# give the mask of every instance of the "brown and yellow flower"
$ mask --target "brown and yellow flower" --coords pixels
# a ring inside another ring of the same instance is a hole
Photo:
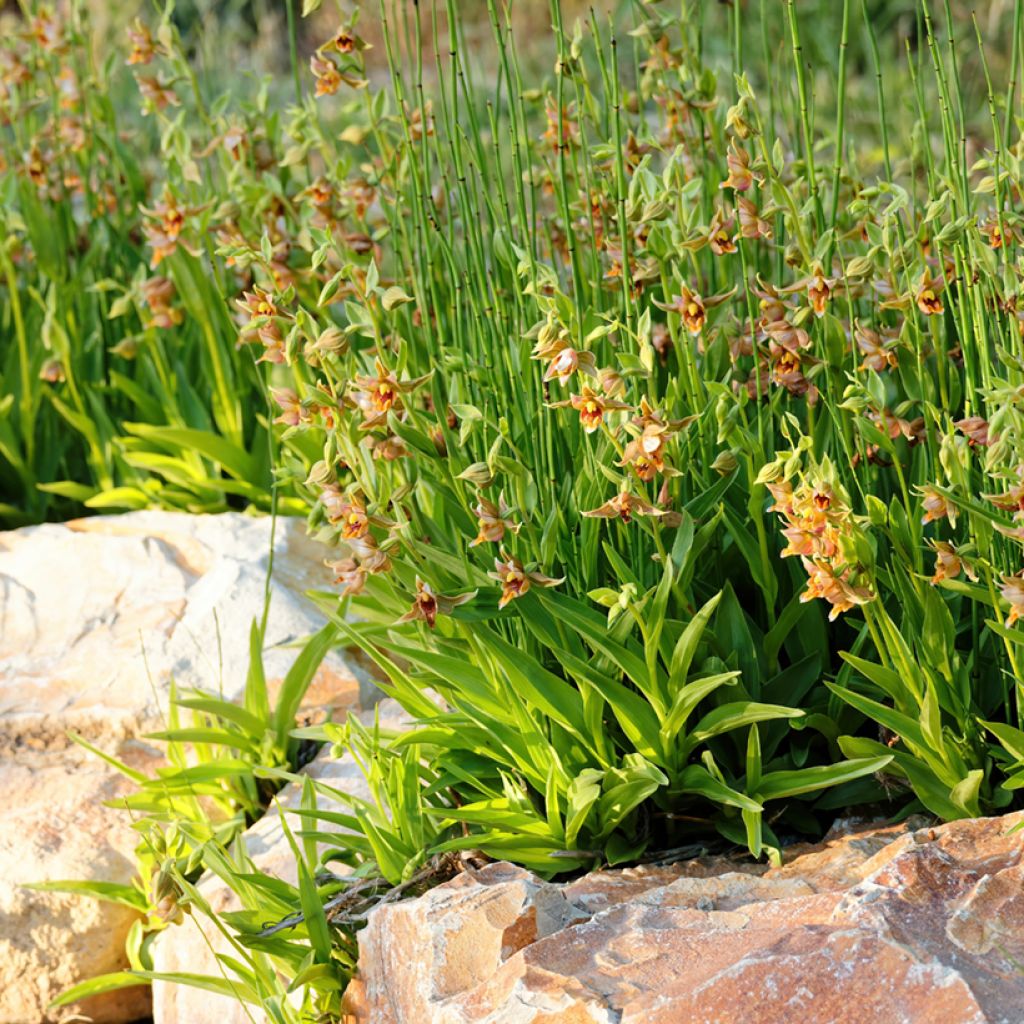
[[[416,593],[411,608],[395,622],[399,624],[420,620],[425,621],[429,628],[435,628],[437,614],[450,615],[455,608],[473,599],[478,594],[476,590],[453,597],[450,597],[435,593],[431,587],[417,576],[416,581]]]
[[[500,543],[504,538],[506,531],[517,533],[521,526],[510,519],[511,511],[504,500],[504,496],[500,495],[497,504],[481,497],[474,509],[478,522],[478,534],[469,546],[474,547],[483,543]]]
[[[362,504],[354,501],[345,501],[337,508],[337,520],[341,525],[341,536],[347,540],[360,539],[368,535],[370,527],[370,518]],[[332,516],[332,520],[336,517]]]
[[[531,358],[547,362],[543,376],[544,382],[557,378],[561,385],[567,385],[575,373],[579,372],[592,378],[597,378],[596,361],[593,353],[586,351],[579,351],[571,346],[566,339],[560,336],[549,337],[543,334],[534,347]]]
[[[721,208],[716,208],[708,231],[708,244],[715,255],[723,255],[735,253],[737,248],[735,240],[731,233],[734,226],[734,217],[726,218]]]
[[[916,489],[922,498],[922,508],[924,512],[921,522],[925,524],[945,518],[949,521],[950,525],[955,527],[957,515],[956,507],[943,496],[940,492],[930,485],[925,485]]]
[[[199,212],[198,208],[180,206],[174,194],[168,189],[164,189],[161,200],[152,207],[139,206],[143,216],[143,231],[152,250],[151,269],[155,269],[163,260],[174,253],[179,245],[194,253],[192,249],[183,242],[182,234],[190,218]]]
[[[361,50],[367,49],[368,45],[365,41],[355,34],[350,26],[342,25],[337,30],[330,40],[321,46],[321,50],[333,50],[342,55],[348,55]]]
[[[150,31],[137,17],[133,24],[128,27],[127,32],[132,48],[131,53],[125,62],[129,65],[142,65],[150,63],[153,59],[156,52],[154,43]]]
[[[898,358],[893,349],[895,342],[895,333],[890,331],[884,335],[857,322],[855,326],[854,337],[858,347],[865,357],[859,369],[870,369],[880,373],[898,365]]]
[[[632,419],[629,427],[630,431],[640,430],[639,436],[635,436],[624,448],[622,459],[617,464],[621,466],[631,466],[641,480],[649,483],[659,474],[677,475],[677,471],[666,466],[664,458],[666,442],[692,421],[692,417],[679,420],[666,419],[660,411],[653,409],[644,395],[641,399],[639,415]]]
[[[753,201],[741,195],[736,196],[737,211],[741,237],[751,239],[760,238],[769,239],[773,238],[773,231],[769,222],[763,218]]]
[[[865,585],[856,586],[851,582],[852,574],[851,569],[844,569],[838,572],[831,564],[823,560],[805,558],[801,559],[808,574],[807,588],[800,596],[800,601],[805,603],[817,599],[823,599],[831,605],[829,620],[834,621],[839,615],[855,606],[866,604],[873,600],[873,595],[869,587]]]
[[[986,239],[988,246],[994,250],[1002,249],[1006,243],[1012,244],[1014,240],[1014,234],[1012,228],[1004,224],[1000,225],[1000,219],[994,215],[978,223],[978,227]]]
[[[579,128],[573,117],[572,107],[564,107],[559,111],[554,97],[549,94],[546,98],[545,107],[547,126],[540,139],[557,152],[560,145],[566,149],[579,142]]]
[[[299,194],[309,199],[315,207],[322,209],[330,207],[334,201],[335,195],[333,187],[325,177],[319,176]]]
[[[553,587],[563,582],[564,578],[554,579],[536,571],[528,571],[518,559],[502,551],[500,557],[495,559],[495,570],[487,575],[501,583],[502,592],[498,608],[504,608],[510,601],[522,597],[532,586]]]
[[[990,425],[983,417],[973,416],[954,421],[954,426],[967,438],[969,447],[986,447],[995,441],[996,437],[990,434]]]
[[[152,315],[145,326],[167,329],[182,323],[183,317],[181,310],[173,307],[172,303],[175,296],[175,286],[169,278],[158,276],[145,279],[141,285],[142,296]]]
[[[316,80],[315,91],[315,96],[319,98],[328,95],[333,95],[341,86],[343,77],[334,59],[321,53],[316,53],[310,57],[310,68]]]
[[[350,596],[354,596],[362,592],[365,586],[368,571],[360,566],[353,558],[347,557],[340,560],[326,563],[335,573],[335,583],[342,585],[342,594]]]
[[[174,91],[171,84],[163,81],[159,76],[135,74],[135,78],[144,101],[143,113],[146,114],[153,110],[160,112],[171,106],[180,106],[180,100]]]
[[[303,420],[305,412],[301,401],[296,391],[289,388],[277,388],[271,387],[270,394],[282,411],[280,415],[274,419],[273,423],[279,423],[291,426],[297,426]]]
[[[839,278],[825,276],[820,265],[816,263],[811,267],[811,273],[788,286],[779,289],[779,293],[788,293],[800,291],[806,291],[807,296],[816,317],[823,316],[836,287]]]
[[[611,519],[618,518],[624,523],[629,524],[634,516],[667,517],[674,522],[679,519],[679,514],[667,510],[659,509],[646,500],[623,489],[611,499],[597,508],[582,512],[582,516]]]
[[[628,404],[598,394],[588,386],[584,385],[580,394],[574,394],[567,400],[551,403],[551,407],[561,407],[570,406],[578,411],[581,424],[586,433],[591,433],[600,428],[607,413],[613,411],[631,409]]]
[[[984,493],[980,496],[1001,510],[1013,512],[1013,519],[1019,519],[1024,518],[1024,465],[1018,468],[1018,481],[1002,493]]]
[[[942,541],[933,541],[932,546],[936,553],[935,571],[930,581],[932,585],[936,585],[944,580],[957,578],[962,571],[973,581],[977,581],[978,577],[972,566],[961,557],[953,544]]]
[[[749,190],[757,179],[750,169],[750,158],[746,150],[739,147],[733,141],[726,156],[728,172],[728,177],[718,185],[720,189],[731,188],[739,192]]]
[[[1001,596],[1010,604],[1010,610],[1005,623],[1006,627],[1011,627],[1020,618],[1024,615],[1024,580],[1019,573],[1011,576],[1002,576],[1000,590]]]
[[[758,322],[760,326],[784,320],[795,310],[794,304],[786,301],[776,286],[770,282],[763,281],[759,276],[757,286],[752,289],[754,295],[758,296],[760,314]]]
[[[683,284],[680,294],[673,297],[671,302],[664,304],[655,300],[655,304],[661,308],[678,314],[691,335],[699,335],[706,324],[707,309],[720,305],[733,296],[736,291],[735,287],[728,292],[704,298]]]
[[[939,295],[944,286],[944,282],[941,276],[932,278],[926,269],[921,276],[915,298],[918,307],[924,315],[939,315],[943,313],[944,307]]]
[[[386,437],[374,439],[371,448],[372,459],[390,462],[409,457],[410,453],[402,440],[394,435]]]
[[[236,301],[236,306],[250,316],[250,322],[265,319],[270,319],[278,316],[278,310],[271,295],[263,289],[257,286],[251,291],[243,292],[243,298]]]
[[[358,393],[356,401],[364,415],[363,430],[370,429],[386,422],[388,412],[400,410],[403,406],[402,395],[410,392],[430,378],[430,374],[408,381],[400,382],[394,374],[386,368],[379,358],[375,360],[376,376],[356,376],[354,386]]]

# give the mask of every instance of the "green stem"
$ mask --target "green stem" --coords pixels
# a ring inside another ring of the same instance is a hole
[[[297,27],[294,8],[295,0],[285,0],[289,41],[289,54],[294,87],[296,104],[302,106],[302,92],[298,56]]]

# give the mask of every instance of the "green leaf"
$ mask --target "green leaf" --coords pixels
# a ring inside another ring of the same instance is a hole
[[[260,721],[266,721],[270,718],[269,699],[263,661],[263,648],[265,624],[269,607],[269,594],[265,599],[263,619],[253,618],[250,628],[249,647],[249,661],[244,694],[245,708]]]
[[[601,837],[605,838],[621,825],[627,816],[645,800],[659,789],[668,785],[669,779],[660,769],[636,754],[626,756],[624,768],[607,770],[598,805],[598,812],[601,823]]]
[[[574,847],[578,836],[591,811],[601,794],[601,781],[604,773],[595,769],[584,769],[570,784],[566,793],[567,802],[565,832],[565,845],[570,849]]]
[[[317,960],[323,964],[331,961],[332,946],[330,930],[321,899],[305,859],[294,837],[283,812],[278,804],[278,811],[282,829],[295,857],[298,875],[300,902],[304,920],[304,925]]]
[[[390,311],[403,304],[415,301],[412,297],[407,294],[401,286],[393,286],[386,289],[381,298],[381,304],[386,311]]]
[[[875,756],[891,756],[893,761],[888,765],[888,773],[906,777],[919,801],[933,814],[946,820],[955,820],[966,816],[960,808],[949,799],[950,786],[942,781],[928,763],[908,752],[897,750],[891,751],[883,744],[865,737],[840,737],[839,745],[844,754],[852,757]]]
[[[781,799],[827,788],[880,771],[894,759],[892,755],[846,760],[833,765],[822,765],[793,770],[769,772],[763,775],[753,794],[762,801]]]
[[[586,742],[587,730],[583,710],[583,703],[578,692],[567,682],[546,669],[532,657],[515,647],[494,631],[481,629],[476,641],[501,664],[518,694],[530,704]]]
[[[608,677],[593,666],[563,651],[558,651],[557,656],[568,673],[575,678],[580,685],[590,687],[606,701],[625,735],[638,751],[651,758],[658,758],[661,748],[659,733],[659,721],[653,709],[643,697],[616,680]]]
[[[896,702],[902,702],[910,695],[905,681],[893,670],[866,660],[842,650],[840,654],[841,658],[867,679],[876,685],[887,695]]]
[[[740,675],[739,669],[694,680],[679,689],[673,705],[661,726],[660,734],[665,744],[671,743],[702,699],[720,687],[735,685]]]
[[[171,972],[141,971],[132,973],[133,976],[144,981],[159,981],[183,985],[227,997],[236,1001],[257,1004],[261,1002],[259,995],[251,986],[237,979],[203,975],[186,972]]]
[[[877,722],[898,736],[920,755],[924,754],[930,749],[919,723],[912,718],[862,695],[833,683],[827,683],[829,689],[869,718]]]
[[[151,496],[144,491],[135,487],[123,486],[108,489],[95,494],[84,501],[85,506],[92,509],[120,509],[139,510],[147,508],[151,503]]]
[[[77,984],[65,990],[49,1004],[49,1009],[56,1009],[93,996],[126,988],[148,984],[149,978],[133,972],[119,971],[98,976]]]
[[[670,697],[674,690],[685,682],[697,647],[703,633],[722,596],[720,591],[702,607],[684,629],[677,642],[672,655],[669,674],[669,689]]]
[[[267,725],[253,713],[231,702],[212,697],[188,697],[175,700],[178,706],[207,713],[234,723],[253,739],[258,740],[263,737]]]
[[[24,887],[37,891],[56,892],[86,896],[99,900],[127,906],[142,912],[146,910],[148,902],[144,895],[134,886],[104,881],[68,880],[55,880],[28,884]]]
[[[739,701],[720,705],[703,716],[686,739],[683,745],[686,750],[690,750],[712,737],[731,730],[763,721],[778,719],[792,719],[801,717],[805,714],[803,710],[749,701]]]
[[[124,423],[125,431],[176,452],[196,452],[218,464],[238,480],[251,481],[257,477],[254,459],[242,448],[220,435],[207,431],[182,427],[154,426],[138,423]]]
[[[241,732],[224,729],[197,727],[184,727],[179,729],[162,730],[146,734],[145,738],[174,743],[210,744],[257,752],[259,748],[258,743],[252,738]]]
[[[69,731],[68,735],[71,740],[101,759],[134,782],[141,785],[148,781],[147,776],[143,773],[131,768],[123,762],[106,753],[76,733]]]
[[[1024,732],[1018,729],[1002,723],[986,721],[981,721],[980,724],[995,736],[1002,746],[1019,762],[1024,764]]]
[[[294,726],[297,713],[304,697],[325,656],[336,642],[337,631],[333,623],[328,623],[309,639],[286,673],[280,689],[272,716],[272,723],[276,731],[278,741],[282,746],[286,743],[289,731]]]
[[[645,638],[645,651],[648,674],[648,684],[653,693],[659,691],[658,666],[659,644],[665,621],[666,610],[674,579],[673,563],[669,560],[665,563],[661,579],[645,615],[647,634]]]
[[[688,765],[680,775],[677,783],[673,785],[672,792],[697,794],[706,798],[717,804],[724,804],[755,812],[762,810],[762,804],[755,799],[733,789],[715,777],[702,765]]]
[[[980,769],[976,769],[969,772],[967,776],[953,787],[950,792],[950,800],[964,811],[965,816],[978,817],[982,814],[979,798],[981,785],[984,779],[984,772]]]
[[[633,645],[620,644],[609,638],[605,619],[582,604],[564,595],[548,591],[538,594],[539,599],[556,619],[573,628],[592,649],[608,658],[624,673],[628,680],[641,689],[659,712],[664,713],[660,696],[647,685],[648,676],[645,660],[636,654]]]

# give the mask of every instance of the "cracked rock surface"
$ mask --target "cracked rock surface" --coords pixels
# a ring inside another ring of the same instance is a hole
[[[145,732],[162,728],[172,675],[180,689],[198,686],[234,699],[242,695],[246,678],[250,622],[262,613],[272,522],[236,514],[199,516],[153,511],[103,516],[0,533],[0,789],[9,796],[0,807],[0,1024],[39,1024],[81,1012],[100,1024],[137,1020],[150,1012],[148,988],[123,989],[52,1014],[47,1004],[69,985],[125,966],[124,941],[135,912],[117,904],[23,888],[30,881],[98,879],[127,883],[133,875],[132,854],[137,839],[127,814],[102,805],[128,792],[120,775],[70,742],[69,729],[142,771],[155,767],[160,753],[140,739]],[[265,654],[266,675],[271,688],[282,679],[297,651],[280,646],[313,633],[324,621],[303,592],[330,580],[321,562],[329,552],[306,537],[304,522],[281,519],[274,536],[273,594]],[[354,658],[332,651],[307,694],[307,710],[331,709],[337,719],[357,703],[361,684],[368,683]]]
[[[172,676],[181,690],[200,686],[234,700],[244,692],[251,621],[261,614],[271,542],[271,520],[235,514],[207,515],[149,511],[47,524],[0,533],[0,756],[14,748],[66,747],[68,728],[98,740],[118,740],[160,727]],[[287,645],[315,631],[324,621],[303,594],[308,588],[325,588],[330,578],[322,563],[329,551],[306,536],[304,521],[279,518],[274,538],[274,581],[264,660],[268,683],[279,682],[297,654]],[[324,660],[307,701],[348,708],[358,702],[360,678],[349,660],[334,652]]]
[[[1024,832],[1009,832],[1024,816],[959,821],[936,828],[867,828],[840,822],[823,844],[793,849],[780,869],[710,858],[667,867],[601,872],[564,885],[548,883],[521,869],[501,862],[460,876],[415,900],[374,910],[360,939],[359,976],[346,997],[346,1008],[355,1024],[818,1024],[1020,1024],[1024,1019]]]

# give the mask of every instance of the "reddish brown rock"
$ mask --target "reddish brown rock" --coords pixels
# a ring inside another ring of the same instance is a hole
[[[665,867],[602,872],[565,885],[548,884],[522,870],[500,863],[458,877],[415,901],[382,907],[373,913],[360,939],[360,969],[345,1006],[356,1024],[782,1024],[1020,1024],[1024,1019],[1024,833],[1009,832],[1024,814],[925,828],[851,828],[836,832],[818,847],[803,847],[774,870],[717,859]]]

